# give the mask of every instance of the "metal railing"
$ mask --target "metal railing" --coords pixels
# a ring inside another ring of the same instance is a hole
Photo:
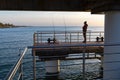
[[[17,80],[21,80],[19,79],[23,80],[23,76],[22,78],[23,74],[22,71],[23,73],[22,66],[22,62],[23,58],[26,53],[28,49],[29,48],[25,48],[25,49],[21,55],[20,56],[18,60],[12,68],[5,79],[6,80],[13,80],[14,77],[17,72],[19,72],[19,74]]]
[[[34,41],[33,39],[34,43],[34,44],[45,43],[47,43],[49,38],[50,40],[51,38],[51,41],[55,38],[57,42],[65,42],[69,43],[76,42],[82,42],[83,40],[83,33],[81,32],[74,32],[76,31],[70,32],[59,31],[55,32],[38,32],[40,31],[34,33]],[[96,38],[99,37],[99,38],[104,37],[104,32],[103,31],[99,31],[93,32],[89,31],[86,33],[87,41],[96,41]]]

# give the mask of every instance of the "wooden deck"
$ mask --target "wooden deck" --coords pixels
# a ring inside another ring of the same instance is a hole
[[[69,54],[84,53],[93,53],[97,54],[102,55],[104,47],[102,46],[95,46],[94,45],[99,44],[103,44],[105,42],[97,42],[93,41],[95,42],[88,42],[84,43],[80,42],[75,42],[69,43],[65,42],[57,43],[59,42],[52,44],[54,43],[51,43],[47,44],[49,43],[34,44],[34,46],[38,46],[41,48],[34,48],[33,51],[35,52],[36,56],[38,56],[42,59],[52,59],[50,58],[55,59],[65,59]],[[89,59],[93,58],[91,59],[95,58],[99,58],[97,57],[85,57]],[[89,45],[89,44],[94,46],[85,46],[83,45]],[[80,45],[81,46],[76,46],[76,45]],[[51,57],[54,56],[56,57]],[[81,59],[83,58],[78,58]],[[47,57],[49,58],[46,58]]]

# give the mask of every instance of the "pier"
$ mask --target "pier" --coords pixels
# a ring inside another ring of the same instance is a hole
[[[34,33],[34,45],[32,46],[37,47],[37,46],[46,47],[44,48],[34,48],[33,50],[35,53],[35,55],[40,57],[42,56],[46,57],[44,56],[59,56],[59,59],[62,55],[66,55],[66,56],[70,54],[83,53],[83,52],[88,53],[101,53],[102,56],[103,50],[103,46],[97,47],[99,46],[91,46],[83,47],[77,46],[75,46],[79,44],[85,46],[85,45],[89,45],[91,44],[93,45],[98,44],[102,44],[104,43],[103,40],[99,40],[99,42],[97,38],[99,37],[103,37],[104,35],[104,33],[102,32],[90,32],[92,31],[87,32],[87,42],[85,43],[82,42],[83,38],[82,36],[82,32],[62,32],[56,31],[58,32],[40,32]],[[48,39],[51,39],[51,40],[52,41],[48,41]],[[53,39],[55,39],[55,41],[52,40]],[[85,47],[85,51],[84,50]]]
[[[42,48],[34,48],[33,51],[35,52],[36,56],[39,56],[39,58],[44,59],[41,57],[45,56],[43,57],[48,56],[46,57],[50,56],[48,57],[53,56],[59,56],[58,59],[66,59],[62,57],[64,56],[63,55],[67,57],[67,55],[72,54],[81,53],[86,52],[84,53],[88,53],[88,56],[89,56],[89,53],[96,53],[93,55],[99,54],[100,55],[104,55],[102,54],[103,52],[104,47],[102,46],[90,46],[84,47],[85,45],[89,45],[93,44],[91,45],[99,44],[103,44],[103,42],[94,42],[90,41],[92,42],[88,42],[85,44],[81,42],[78,42],[74,43],[76,42],[72,43],[64,43],[64,42],[57,44],[48,44],[48,43],[36,45],[38,46],[42,46],[43,47],[44,45],[45,48],[40,49]],[[86,58],[88,59],[99,58],[97,57],[90,57],[92,58],[89,57]],[[73,46],[78,44],[84,45],[81,47],[77,46]],[[85,48],[85,51],[84,50]]]
[[[60,73],[60,61],[63,60],[83,60],[83,75],[85,75],[85,64],[86,66],[85,60],[88,59],[97,59],[101,61],[102,64],[103,52],[104,47],[102,45],[104,44],[103,39],[101,40],[96,39],[99,37],[99,38],[104,37],[104,33],[102,32],[90,32],[92,31],[87,32],[87,42],[85,43],[82,42],[83,40],[82,32],[62,32],[56,31],[58,32],[38,32],[34,33],[33,41],[34,41],[32,49],[32,54],[34,58],[33,57],[34,73],[34,79],[36,79],[36,62],[44,61],[46,66],[45,69],[47,74],[51,75],[52,77],[52,74],[56,74]],[[76,57],[70,57],[70,55],[76,55]],[[36,60],[36,56],[38,57]],[[83,80],[85,78],[84,76]],[[99,47],[98,45],[99,43]]]

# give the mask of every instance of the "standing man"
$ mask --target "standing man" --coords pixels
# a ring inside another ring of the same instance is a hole
[[[84,26],[82,27],[83,29],[83,35],[84,39],[83,43],[86,43],[86,34],[88,25],[86,20],[84,23]]]

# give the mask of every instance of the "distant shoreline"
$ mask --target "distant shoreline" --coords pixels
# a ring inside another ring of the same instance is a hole
[[[15,25],[8,23],[4,23],[0,22],[0,28],[8,28],[15,27]]]
[[[0,30],[2,28],[13,28],[24,27],[29,27],[27,26],[0,26]]]
[[[13,28],[13,26],[0,26],[0,28]]]

